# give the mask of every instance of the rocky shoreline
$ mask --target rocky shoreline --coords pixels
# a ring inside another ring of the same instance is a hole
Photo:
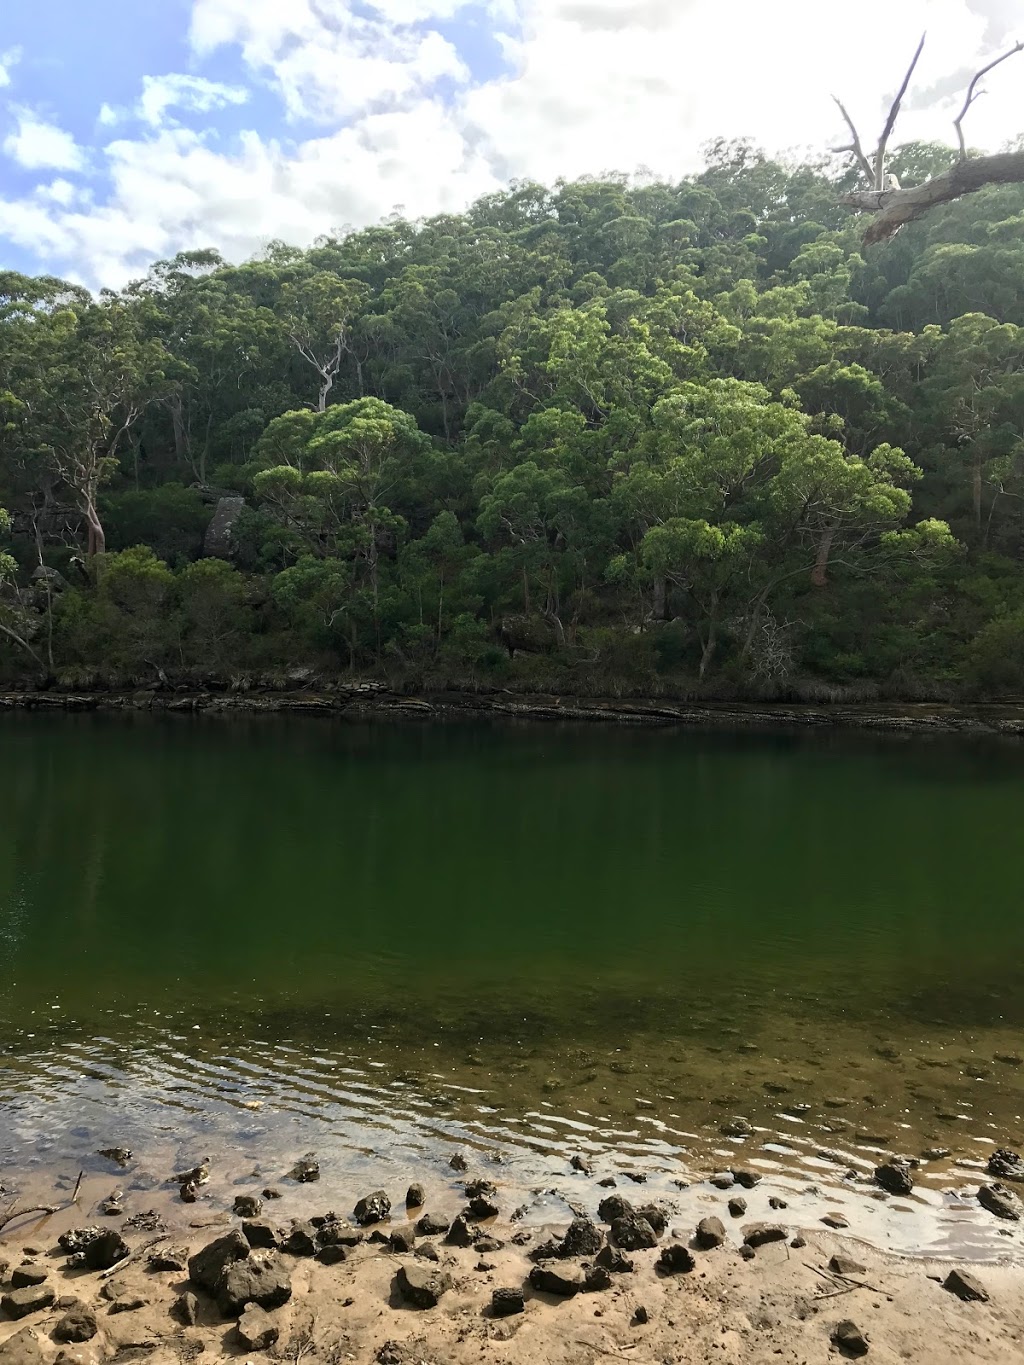
[[[379,1189],[363,1194],[343,1214],[319,1206],[320,1165],[314,1153],[302,1157],[272,1186],[251,1171],[223,1172],[235,1193],[212,1194],[207,1160],[162,1178],[143,1171],[128,1148],[114,1147],[97,1152],[99,1170],[80,1176],[65,1201],[33,1207],[25,1201],[0,1205],[0,1365],[98,1365],[101,1360],[193,1361],[198,1355],[315,1362],[372,1361],[384,1365],[455,1365],[481,1359],[575,1365],[613,1358],[644,1362],[818,1360],[869,1355],[880,1361],[1004,1361],[1018,1356],[1024,1342],[1024,1260],[1020,1238],[1024,1205],[1008,1183],[1024,1187],[1024,1161],[1007,1148],[992,1153],[977,1196],[983,1215],[1000,1221],[1008,1254],[982,1271],[965,1261],[903,1260],[844,1236],[845,1219],[832,1210],[803,1223],[768,1180],[740,1164],[690,1184],[678,1180],[678,1199],[648,1200],[595,1175],[581,1154],[568,1158],[568,1169],[586,1179],[585,1197],[568,1202],[567,1217],[539,1224],[529,1204],[511,1210],[507,1190],[458,1154],[443,1179],[434,1170],[403,1193]],[[891,1156],[863,1180],[866,1198],[899,1199],[913,1190],[916,1162]]]
[[[678,702],[667,699],[579,697],[505,692],[430,692],[414,695],[390,690],[382,683],[338,684],[329,690],[226,690],[150,689],[96,691],[0,691],[0,712],[19,710],[39,712],[110,712],[226,715],[290,714],[339,717],[354,720],[451,720],[459,717],[660,727],[860,729],[896,733],[938,734],[951,733],[1013,737],[1024,737],[1024,704],[941,705],[932,703],[815,705],[786,703]]]

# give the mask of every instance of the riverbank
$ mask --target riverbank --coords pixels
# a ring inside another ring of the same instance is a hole
[[[131,1152],[113,1147],[75,1189],[50,1190],[51,1211],[30,1212],[40,1193],[37,1180],[21,1217],[0,1205],[0,1364],[5,1365],[91,1365],[104,1359],[179,1362],[205,1357],[394,1365],[460,1365],[483,1358],[500,1364],[593,1365],[610,1358],[639,1362],[802,1362],[863,1355],[881,1362],[1003,1362],[1017,1357],[1024,1342],[1024,1256],[1018,1219],[1001,1220],[1007,1249],[1000,1263],[900,1258],[842,1234],[842,1214],[807,1202],[796,1211],[772,1184],[740,1169],[681,1186],[673,1199],[647,1200],[642,1187],[603,1180],[574,1164],[585,1183],[578,1199],[556,1211],[555,1191],[538,1191],[530,1205],[511,1210],[500,1169],[477,1170],[478,1156],[462,1174],[426,1168],[410,1188],[371,1191],[334,1213],[317,1197],[320,1170],[312,1154],[284,1173],[210,1169],[204,1162],[169,1181],[145,1172]],[[899,1163],[864,1186],[861,1199],[898,1203]]]
[[[675,702],[665,699],[581,697],[507,692],[432,692],[416,695],[390,691],[382,684],[367,682],[337,685],[333,690],[255,690],[243,692],[145,689],[118,691],[0,691],[0,711],[84,712],[97,711],[227,715],[291,714],[329,716],[352,719],[444,720],[474,718],[662,727],[721,728],[761,728],[778,727],[858,729],[898,733],[1024,736],[1024,705],[1008,704],[947,705],[933,703],[821,704],[706,702]]]

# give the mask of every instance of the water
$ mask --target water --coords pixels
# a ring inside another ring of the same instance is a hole
[[[741,1153],[798,1201],[811,1180],[868,1236],[900,1247],[970,1239],[983,1254],[990,1232],[941,1191],[972,1178],[968,1163],[1024,1138],[1023,752],[1013,743],[852,736],[530,728],[353,726],[316,720],[0,716],[0,1182],[17,1187],[66,1185],[83,1166],[99,1187],[111,1179],[95,1148],[124,1141],[159,1179],[206,1154],[214,1157],[213,1199],[254,1170],[276,1182],[299,1154],[315,1148],[324,1166],[323,1194],[343,1201],[372,1183],[447,1171],[454,1150],[504,1162],[504,1181],[542,1213],[585,1188],[566,1157],[586,1152],[598,1173],[644,1173],[653,1192],[740,1158],[719,1127],[739,1113],[758,1128]],[[911,1206],[929,1225],[852,1196],[846,1170],[869,1172],[881,1151],[917,1152],[950,1147],[952,1157],[927,1163]]]

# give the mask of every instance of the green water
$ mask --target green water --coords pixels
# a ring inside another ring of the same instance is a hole
[[[1014,1055],[1024,1044],[1024,750],[1015,744],[820,734],[746,734],[598,729],[352,726],[326,721],[7,716],[0,718],[0,1163],[65,1154],[115,1127],[138,1144],[158,1130],[172,1146],[194,1132],[235,1142],[258,1105],[260,1135],[281,1148],[333,1143],[354,1162],[395,1150],[427,1152],[467,1139],[552,1156],[572,1131],[595,1150],[615,1146],[666,1165],[713,1142],[723,1115],[748,1114],[788,1155],[844,1140],[855,1161],[858,1143],[1019,1140],[1024,1099]]]

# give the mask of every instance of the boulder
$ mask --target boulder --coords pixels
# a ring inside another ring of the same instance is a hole
[[[477,1195],[470,1200],[465,1211],[465,1215],[469,1219],[481,1221],[497,1217],[500,1211],[499,1207],[492,1198],[482,1195]]]
[[[604,1241],[604,1235],[589,1218],[576,1218],[570,1225],[561,1241],[559,1254],[563,1257],[582,1257],[595,1255],[601,1248]]]
[[[654,1230],[659,1237],[664,1234],[667,1227],[667,1217],[663,1210],[656,1205],[650,1204],[637,1209],[637,1216],[646,1220]]]
[[[216,1293],[222,1278],[228,1267],[249,1257],[251,1249],[248,1242],[241,1232],[234,1230],[213,1241],[189,1258],[188,1265],[189,1277],[195,1284],[211,1293]]]
[[[423,1186],[419,1184],[411,1184],[407,1191],[406,1198],[406,1207],[409,1209],[420,1208],[425,1204],[426,1200],[425,1192]]]
[[[99,1330],[95,1313],[85,1305],[80,1305],[65,1313],[55,1326],[52,1334],[55,1340],[62,1343],[81,1343],[91,1340]]]
[[[634,1207],[630,1201],[619,1195],[611,1195],[601,1200],[598,1209],[599,1218],[604,1222],[611,1223],[620,1218],[630,1216],[635,1213]]]
[[[977,1278],[968,1272],[954,1269],[947,1275],[942,1287],[964,1301],[988,1302],[989,1298],[988,1292]]]
[[[435,1307],[441,1298],[452,1286],[451,1277],[446,1273],[431,1267],[427,1264],[401,1265],[396,1277],[398,1290],[404,1300],[419,1309],[427,1309]]]
[[[891,1194],[902,1196],[909,1195],[913,1188],[913,1181],[908,1164],[901,1161],[894,1160],[883,1164],[876,1168],[874,1174],[875,1181],[884,1189]]]
[[[869,1344],[865,1335],[851,1320],[844,1320],[838,1323],[832,1334],[832,1340],[839,1350],[851,1356],[862,1356],[868,1352]]]
[[[755,1248],[777,1241],[785,1241],[788,1235],[786,1230],[783,1226],[764,1223],[756,1223],[744,1229],[743,1243],[748,1247]]]
[[[82,1250],[84,1266],[91,1270],[103,1270],[110,1269],[129,1254],[129,1248],[121,1235],[116,1231],[110,1229],[99,1232],[96,1237],[86,1243]]]
[[[611,1225],[611,1239],[615,1245],[627,1251],[633,1251],[657,1246],[658,1236],[647,1220],[636,1215],[628,1215],[614,1219]]]
[[[463,1247],[471,1246],[478,1235],[477,1230],[470,1225],[464,1215],[459,1215],[451,1224],[445,1238],[446,1244]]]
[[[445,1216],[434,1213],[427,1213],[422,1216],[415,1225],[417,1233],[424,1236],[445,1235],[449,1230],[452,1224]]]
[[[657,1265],[660,1271],[665,1274],[689,1273],[695,1269],[696,1262],[690,1250],[680,1243],[672,1243],[662,1249]]]
[[[1024,1206],[1014,1193],[999,1183],[995,1183],[988,1185],[982,1185],[978,1192],[978,1198],[981,1205],[996,1216],[1012,1221],[1019,1221],[1024,1213]]]
[[[279,1242],[280,1249],[292,1255],[300,1257],[313,1257],[319,1249],[319,1230],[310,1222],[294,1222]]]
[[[398,1253],[408,1253],[412,1251],[416,1240],[416,1232],[414,1227],[410,1222],[393,1228],[390,1235],[390,1246],[392,1251]]]
[[[314,1152],[309,1152],[299,1159],[288,1173],[288,1178],[300,1183],[310,1183],[320,1179],[320,1166]]]
[[[249,1304],[244,1310],[237,1324],[237,1335],[245,1351],[262,1351],[275,1344],[279,1338],[280,1330],[265,1310],[254,1304]]]
[[[491,1303],[491,1312],[494,1317],[506,1317],[524,1312],[525,1304],[523,1289],[517,1288],[500,1288],[493,1291]]]
[[[233,1202],[233,1211],[235,1215],[245,1219],[254,1219],[259,1217],[262,1212],[263,1202],[259,1197],[252,1195],[236,1195]]]
[[[387,1194],[382,1190],[378,1190],[358,1200],[353,1211],[356,1222],[362,1226],[368,1226],[382,1221],[390,1215],[391,1203]]]
[[[27,1262],[15,1267],[10,1275],[11,1284],[16,1289],[40,1285],[44,1283],[48,1276],[47,1268]]]
[[[291,1277],[283,1261],[273,1253],[254,1250],[247,1259],[230,1262],[223,1272],[215,1292],[219,1308],[225,1317],[238,1315],[250,1302],[268,1310],[280,1307],[292,1296]]]
[[[530,1284],[535,1290],[564,1298],[571,1297],[585,1289],[586,1275],[579,1267],[566,1265],[559,1262],[549,1262],[532,1267],[529,1278]]]
[[[358,1245],[364,1240],[365,1234],[359,1229],[355,1228],[346,1220],[331,1216],[324,1221],[319,1227],[317,1236],[321,1246],[338,1245],[349,1247]]]
[[[56,1297],[53,1289],[45,1284],[28,1286],[18,1289],[14,1289],[0,1298],[0,1307],[11,1318],[17,1320],[52,1306]]]
[[[724,1225],[718,1217],[712,1216],[702,1218],[696,1228],[695,1237],[698,1247],[707,1250],[721,1246],[727,1240]]]
[[[729,1213],[733,1218],[738,1218],[742,1217],[746,1214],[748,1205],[746,1200],[741,1197],[734,1197],[729,1200],[727,1205]]]
[[[46,1358],[41,1342],[31,1328],[25,1327],[0,1345],[0,1365],[42,1365]]]
[[[245,507],[245,498],[240,496],[225,496],[218,499],[213,516],[206,529],[203,545],[203,552],[206,557],[230,558],[233,549],[235,523]]]
[[[277,1245],[277,1233],[274,1227],[270,1222],[260,1219],[249,1219],[242,1222],[242,1233],[250,1247],[273,1248]]]
[[[614,1273],[631,1273],[634,1269],[634,1262],[619,1249],[606,1244],[597,1255],[596,1264]]]
[[[1024,1182],[1024,1158],[1018,1153],[1010,1149],[1005,1148],[996,1150],[989,1158],[987,1165],[988,1173],[1000,1180],[1007,1179]]]

